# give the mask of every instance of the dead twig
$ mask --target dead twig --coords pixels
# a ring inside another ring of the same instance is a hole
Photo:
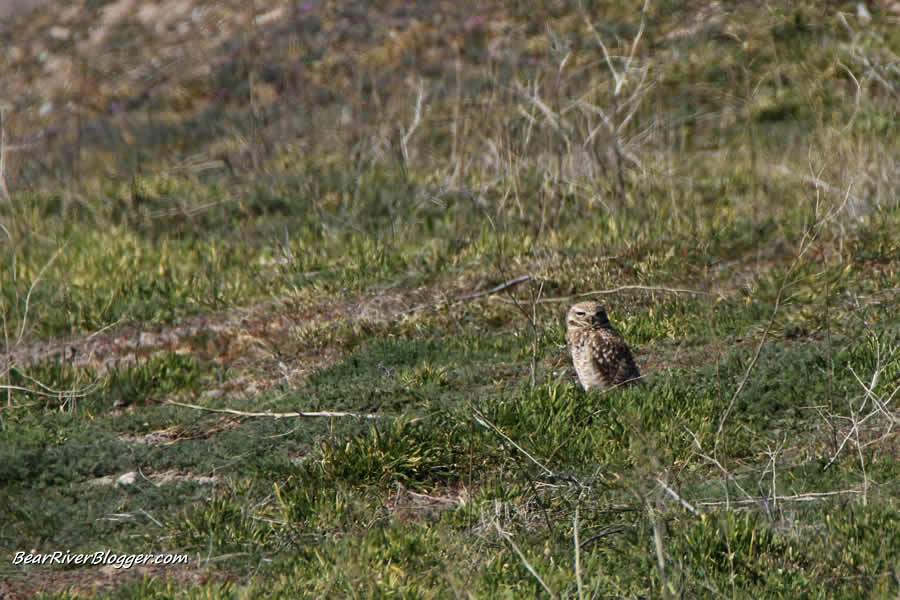
[[[860,490],[848,489],[828,492],[812,492],[787,496],[775,496],[776,502],[812,502],[836,496],[845,495],[858,495],[864,493]],[[757,504],[758,500],[754,498],[748,498],[746,499],[732,499],[728,501],[714,501],[710,500],[697,502],[697,506],[712,507],[735,505],[744,505]]]
[[[21,392],[32,395],[49,398],[79,398],[87,396],[90,391],[59,391],[53,390],[46,392],[30,388],[7,384],[0,384],[0,390],[13,391]],[[43,387],[47,388],[38,382]]]
[[[730,510],[730,504],[731,500],[729,495],[728,488],[729,483],[733,484],[750,502],[757,502],[757,500],[752,496],[733,478],[731,473],[725,467],[715,456],[711,456],[705,453],[699,439],[695,433],[686,427],[685,430],[692,438],[699,456],[719,469],[722,473],[725,479],[725,485],[724,487],[726,498],[725,502],[726,508]]]
[[[718,450],[725,424],[734,406],[739,395],[746,385],[760,357],[768,336],[774,324],[785,292],[790,284],[790,280],[796,268],[800,265],[804,255],[815,240],[817,233],[815,229],[821,227],[831,216],[827,215],[814,224],[812,233],[806,231],[800,243],[800,248],[782,281],[775,299],[774,306],[770,318],[765,327],[754,355],[747,367],[743,377],[735,390],[729,403],[721,416],[715,437],[713,449],[713,456],[717,455]],[[818,203],[815,209],[818,215]]]
[[[5,160],[6,146],[6,134],[4,120],[4,113],[9,108],[5,103],[0,103],[0,193],[5,199],[11,203],[11,196],[8,190],[5,175],[5,168],[6,164]]]
[[[760,356],[768,335],[775,321],[780,305],[782,294],[786,286],[786,278],[781,287],[775,300],[775,304],[770,319],[765,328],[755,353],[745,371],[744,376],[735,390],[731,399],[728,405],[721,415],[715,438],[713,453],[716,454],[725,424],[734,406],[739,395],[746,385]]]
[[[495,432],[518,450],[534,464],[540,468],[547,476],[555,476],[555,473],[536,459],[514,441],[495,425],[488,420],[481,412],[476,409],[474,420],[484,427]]]
[[[539,303],[550,303],[567,302],[575,299],[580,298],[598,295],[608,295],[617,293],[623,291],[633,290],[655,292],[661,292],[677,294],[709,295],[711,296],[716,294],[703,291],[680,288],[672,288],[660,286],[624,285],[613,288],[601,290],[596,290],[567,296],[543,298],[536,301]]]
[[[578,595],[579,600],[583,600],[584,598],[582,576],[581,576],[580,553],[581,548],[579,540],[578,517],[578,507],[576,504],[575,513],[573,520],[574,543],[575,565],[575,571]]]
[[[250,412],[227,408],[212,408],[171,400],[167,400],[165,404],[173,405],[207,412],[231,414],[244,417],[250,417],[257,418],[262,417],[278,419],[287,418],[313,418],[317,417],[336,418],[348,417],[364,419],[375,419],[384,418],[384,415],[366,414],[360,414],[348,412],[319,411],[315,412],[288,412],[280,413],[267,411],[259,412]]]
[[[700,516],[702,514],[669,486],[658,477],[655,482],[660,485],[665,492],[677,501],[687,510],[696,516]]]
[[[32,282],[26,295],[25,300],[22,320],[15,345],[21,343],[25,335],[32,294],[42,279],[48,268],[54,263],[66,247],[62,246],[54,254],[43,266],[36,277]]]
[[[488,290],[456,298],[459,301],[467,301],[490,295],[496,294],[533,278],[531,275],[524,275],[506,282]]]
[[[557,596],[548,586],[529,562],[522,551],[518,547],[515,543],[510,534],[503,530],[495,520],[494,524],[499,536],[509,544],[518,556],[525,567],[535,578],[549,595],[553,599],[557,598]]]
[[[426,93],[423,80],[418,81],[416,106],[413,119],[408,128],[404,131],[400,141],[400,148],[404,163],[404,167],[408,169],[409,163],[408,143],[421,122],[422,108]]]
[[[580,549],[583,550],[589,545],[603,538],[626,531],[627,527],[624,525],[611,525],[604,528],[598,533],[581,542]]]

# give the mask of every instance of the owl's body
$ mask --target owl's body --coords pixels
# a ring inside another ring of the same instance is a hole
[[[566,338],[579,381],[585,390],[597,387],[604,389],[640,382],[640,373],[634,361],[631,351],[620,335],[610,323],[603,306],[596,302],[582,302],[574,305],[568,310]]]

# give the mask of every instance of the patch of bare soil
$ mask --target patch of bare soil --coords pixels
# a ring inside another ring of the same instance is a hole
[[[9,352],[0,354],[0,368],[14,367],[27,369],[31,365],[46,361],[54,361],[92,370],[100,376],[113,369],[132,366],[152,356],[171,351],[183,354],[197,354],[210,359],[225,359],[261,338],[283,335],[291,324],[283,315],[271,314],[246,315],[229,313],[196,317],[170,326],[154,327],[127,326],[111,331],[104,331],[62,341],[58,340],[18,345]]]
[[[14,16],[23,15],[47,3],[47,0],[2,0],[0,3],[0,19],[7,19]]]
[[[163,472],[146,474],[132,471],[116,475],[112,475],[96,478],[86,482],[90,485],[101,485],[123,487],[135,484],[139,480],[146,481],[158,487],[167,484],[188,481],[200,484],[215,484],[219,482],[220,478],[216,476],[207,476],[190,473],[182,473],[175,470],[168,470]]]
[[[191,430],[181,425],[176,425],[160,430],[154,431],[141,435],[119,434],[118,439],[126,443],[153,446],[162,446],[171,445],[183,440],[198,439],[205,439],[216,433],[237,427],[240,423],[232,418],[221,418],[211,426],[207,427],[200,431]]]
[[[47,361],[54,361],[89,370],[101,377],[111,370],[131,367],[149,359],[171,352],[194,356],[203,362],[214,362],[241,374],[220,384],[218,388],[206,390],[204,396],[218,396],[238,390],[245,394],[259,393],[277,384],[294,385],[316,370],[334,363],[341,357],[343,351],[337,343],[321,349],[304,346],[304,332],[344,321],[367,324],[386,324],[433,306],[446,299],[447,294],[436,287],[425,287],[417,289],[394,289],[344,302],[332,302],[325,300],[307,309],[286,309],[273,303],[250,309],[242,309],[220,314],[199,316],[170,325],[158,326],[132,325],[68,339],[18,344],[9,351],[0,354],[0,373],[14,368],[26,372],[30,366]]]
[[[463,487],[440,490],[432,494],[419,493],[408,490],[401,484],[397,482],[395,493],[385,502],[384,507],[394,520],[407,523],[421,523],[439,517],[441,513],[466,504],[470,496],[468,490]]]

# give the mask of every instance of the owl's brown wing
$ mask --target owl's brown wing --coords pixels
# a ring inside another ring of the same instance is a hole
[[[635,363],[631,352],[629,348],[624,342],[620,340],[616,352],[618,356],[617,369],[613,379],[613,385],[628,385],[637,384],[641,382],[639,369]]]
[[[640,373],[635,363],[630,349],[618,333],[611,329],[596,330],[597,342],[597,350],[594,354],[594,363],[601,374],[607,387],[613,387],[640,382]]]

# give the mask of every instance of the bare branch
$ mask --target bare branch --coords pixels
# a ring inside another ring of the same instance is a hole
[[[17,344],[21,342],[24,336],[26,328],[31,297],[33,292],[42,278],[47,269],[53,264],[62,252],[64,248],[64,246],[57,250],[54,254],[41,269],[37,276],[32,282],[25,299],[25,303],[22,321],[16,343]]]
[[[687,510],[696,516],[700,516],[701,513],[679,495],[675,491],[659,478],[656,478],[656,482],[660,485],[665,492],[677,501]]]
[[[641,38],[645,25],[645,16],[649,0],[645,0],[642,9],[641,20],[639,28],[632,42],[628,57],[627,57],[623,71],[623,73],[627,73],[634,56],[635,50]]]
[[[654,292],[662,292],[680,294],[707,295],[715,295],[709,292],[688,289],[657,286],[625,285],[603,290],[597,290],[561,297],[542,298],[537,302],[542,303],[547,303],[566,302],[578,298],[600,295],[607,295],[629,290],[634,290]]]
[[[609,53],[602,39],[590,19],[586,15],[585,22],[594,34],[597,41],[601,48],[608,67],[613,76],[615,83],[614,94],[617,95],[621,86],[620,81],[620,77],[614,67]]]
[[[757,502],[738,482],[731,478],[731,474],[718,459],[705,453],[696,434],[689,429],[684,428],[692,438],[696,448],[700,457],[717,467],[723,474],[726,478],[726,500],[725,504],[728,508],[730,500],[727,495],[727,486],[730,480],[746,497],[749,501],[755,503]]]
[[[46,392],[34,389],[14,385],[0,384],[0,390],[17,391],[33,395],[49,398],[77,398],[86,396],[90,391],[73,391],[69,392],[61,391],[56,391]]]
[[[576,504],[573,522],[575,564],[575,571],[578,596],[579,600],[583,600],[584,598],[582,577],[581,576],[580,551],[579,531],[578,524],[579,510]]]
[[[500,527],[498,523],[494,521],[495,527],[498,533],[513,549],[519,557],[525,567],[537,580],[549,595],[553,599],[557,598],[556,594],[551,590],[532,566],[522,552],[515,543],[511,536]]]
[[[498,293],[531,279],[532,275],[524,275],[506,282],[488,290],[456,298],[459,301],[463,301],[470,300]]]
[[[234,409],[224,408],[225,409],[212,408],[171,400],[167,400],[165,404],[173,405],[207,412],[231,414],[244,417],[262,417],[278,419],[287,418],[313,418],[318,417],[335,418],[348,417],[364,419],[376,419],[385,418],[384,415],[366,414],[361,414],[346,412],[333,412],[329,411],[321,412],[287,412],[279,413],[267,411],[261,412],[248,412]]]
[[[555,112],[540,98],[536,83],[533,92],[525,89],[522,85],[517,82],[516,91],[526,100],[533,105],[540,111],[555,130],[563,136],[567,145],[570,144],[570,135],[569,128],[561,116]],[[527,118],[530,122],[534,123],[535,118],[527,113],[520,106],[520,113]]]
[[[861,86],[855,75],[853,73],[847,66],[840,62],[838,62],[838,66],[845,70],[852,79],[856,85],[856,90],[854,110],[845,127],[841,130],[844,134],[850,129],[859,111],[862,91]]]
[[[817,232],[813,229],[812,233],[805,231],[804,236],[800,243],[800,247],[798,252],[782,281],[775,299],[773,310],[753,357],[748,365],[743,377],[733,394],[731,400],[721,416],[715,437],[713,453],[716,455],[725,423],[733,408],[739,395],[745,386],[760,356],[768,335],[775,321],[785,290],[788,286],[788,282],[794,271],[801,262],[804,255],[811,245]],[[821,225],[821,220],[816,226]]]
[[[536,459],[491,422],[481,413],[476,408],[474,419],[481,425],[486,428],[494,431],[523,454],[533,463],[537,466],[548,476],[553,476],[556,474]]]
[[[6,200],[11,201],[11,197],[6,183],[5,172],[6,135],[4,119],[7,106],[0,104],[0,194],[2,194]]]
[[[770,330],[777,315],[780,304],[781,296],[786,286],[787,277],[785,278],[776,298],[774,307],[769,321],[763,331],[763,334],[752,359],[748,365],[743,377],[739,384],[735,390],[729,403],[725,410],[721,415],[715,438],[714,447],[714,453],[716,452],[726,420],[732,410],[739,395],[745,386],[760,356]]]
[[[841,495],[861,494],[861,490],[850,489],[825,492],[812,492],[787,496],[776,496],[777,502],[811,502]],[[729,502],[723,501],[701,501],[697,502],[698,506],[710,507],[725,506],[729,504],[747,505],[752,504],[757,504],[758,500],[751,498],[746,499],[730,500]]]
[[[421,79],[418,84],[418,90],[415,111],[413,121],[404,133],[400,141],[404,163],[407,167],[409,164],[408,147],[408,143],[411,137],[420,124],[421,120],[422,107],[425,96],[424,82]]]

